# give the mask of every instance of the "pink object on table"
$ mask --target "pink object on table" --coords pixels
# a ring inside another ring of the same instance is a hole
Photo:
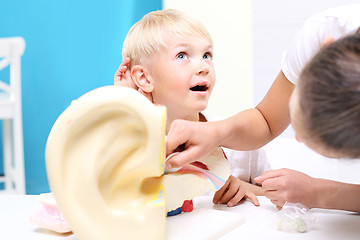
[[[71,232],[71,228],[67,221],[66,221],[57,204],[55,198],[52,193],[45,193],[40,195],[39,203],[41,204],[39,209],[30,216],[30,222],[38,227],[54,231],[60,233],[64,233]]]

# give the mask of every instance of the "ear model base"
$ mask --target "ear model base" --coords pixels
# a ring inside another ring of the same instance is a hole
[[[49,135],[46,147],[46,165],[50,187],[60,208],[74,233],[80,240],[117,239],[165,239],[165,217],[166,219],[164,188],[161,183],[150,189],[142,190],[143,179],[162,175],[165,156],[165,139],[166,109],[152,104],[143,96],[135,90],[119,86],[107,86],[90,91],[74,101],[60,116],[55,123]]]

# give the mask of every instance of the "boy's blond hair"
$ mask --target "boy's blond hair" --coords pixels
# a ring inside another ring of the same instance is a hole
[[[199,21],[190,17],[182,12],[172,9],[166,9],[164,10],[154,11],[149,13],[131,27],[125,39],[123,46],[123,58],[126,54],[131,60],[130,67],[134,65],[142,65],[147,63],[146,61],[155,53],[159,51],[162,47],[166,47],[164,38],[166,33],[176,33],[182,35],[188,35],[207,39],[213,45],[212,39],[208,31],[203,24]]]

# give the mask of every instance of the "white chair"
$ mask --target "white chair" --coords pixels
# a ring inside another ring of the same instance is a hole
[[[0,178],[0,183],[3,183],[4,188],[0,189],[0,193],[13,194],[26,194],[25,183],[24,158],[23,141],[22,113],[21,100],[21,57],[23,54],[25,47],[25,40],[21,37],[13,37],[11,38],[0,38],[0,71],[9,65],[9,84],[0,80],[0,120],[2,120],[3,133],[3,154],[4,174]]]

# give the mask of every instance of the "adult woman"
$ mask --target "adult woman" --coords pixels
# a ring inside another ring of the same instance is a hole
[[[297,139],[320,154],[335,158],[360,158],[360,34],[354,34],[343,38],[323,49],[312,59],[302,72],[299,83],[292,94],[289,107],[291,120]],[[282,169],[267,172],[255,180],[261,183],[266,192],[265,194],[276,206],[281,207],[286,201],[295,202],[300,202],[309,207],[339,209],[355,211],[360,211],[360,185],[344,183],[311,177],[299,172],[287,169]]]

